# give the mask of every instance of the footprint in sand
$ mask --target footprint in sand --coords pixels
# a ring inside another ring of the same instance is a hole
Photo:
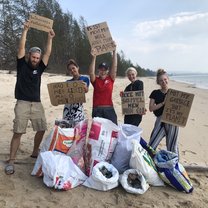
[[[168,193],[164,192],[162,192],[166,198],[169,198],[170,196]]]
[[[199,180],[197,178],[189,176],[189,177],[194,184],[194,188],[195,186],[199,187],[201,185]]]
[[[196,155],[197,153],[190,150],[186,150],[182,151],[183,155],[187,154],[185,153],[190,153]]]
[[[188,208],[193,207],[193,202],[191,201],[180,201],[182,202],[178,202],[181,208],[182,207],[187,207]]]

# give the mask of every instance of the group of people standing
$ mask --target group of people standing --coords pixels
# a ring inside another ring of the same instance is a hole
[[[56,34],[51,29],[48,33],[48,38],[45,53],[42,55],[41,49],[37,47],[33,47],[29,50],[28,57],[26,61],[25,50],[26,37],[30,24],[28,20],[24,25],[24,27],[20,41],[17,57],[17,79],[15,89],[15,97],[17,100],[14,111],[15,111],[15,116],[13,128],[13,135],[10,146],[10,157],[5,167],[5,173],[9,175],[15,172],[14,164],[21,137],[26,131],[28,120],[31,121],[33,129],[36,133],[34,139],[34,148],[31,157],[36,158],[39,152],[39,147],[46,129],[47,129],[45,114],[44,109],[41,103],[40,95],[41,75],[47,66],[52,47],[52,40]],[[111,67],[105,62],[98,64],[98,75],[95,74],[96,66],[96,53],[94,47],[91,50],[91,55],[92,59],[89,68],[89,76],[80,75],[79,67],[75,60],[70,59],[67,64],[67,69],[72,77],[68,82],[78,80],[82,81],[86,93],[88,92],[90,81],[94,89],[93,94],[93,102],[92,117],[100,117],[108,119],[117,125],[117,116],[113,105],[112,94],[117,71],[117,58],[116,49],[112,53],[112,60]],[[161,122],[161,116],[163,111],[165,98],[168,90],[168,75],[164,70],[160,69],[157,73],[157,83],[160,85],[160,89],[154,90],[149,97],[150,98],[149,109],[157,117],[153,131],[152,131],[149,143],[155,150],[162,139],[162,138],[166,137],[167,150],[177,152],[178,127]],[[73,125],[85,119],[83,104],[81,103],[76,103],[74,104],[65,104],[63,111],[63,119],[68,120]],[[134,91],[143,90],[144,86],[142,81],[137,79],[137,72],[135,68],[131,67],[126,70],[126,75],[131,83],[123,91]],[[137,114],[132,115],[124,115],[124,123],[139,126],[143,115]],[[116,45],[114,41],[115,49]]]

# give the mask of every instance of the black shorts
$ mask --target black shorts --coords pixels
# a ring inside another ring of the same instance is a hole
[[[93,107],[92,113],[92,117],[98,117],[105,118],[110,120],[117,125],[117,116],[113,106],[111,107]]]
[[[140,122],[141,124],[142,119],[142,115],[138,114],[134,114],[132,115],[125,115],[124,118],[124,123],[126,124],[130,124],[135,126],[139,126]]]

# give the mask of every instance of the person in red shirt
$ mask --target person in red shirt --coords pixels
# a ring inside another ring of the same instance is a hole
[[[110,68],[107,63],[104,62],[99,64],[98,69],[98,74],[96,77],[95,73],[96,55],[95,50],[93,47],[91,51],[92,59],[89,69],[89,73],[91,84],[92,84],[94,88],[93,97],[93,104],[92,117],[100,117],[105,118],[110,120],[114,123],[117,124],[117,116],[113,106],[112,95],[113,89],[113,85],[116,77],[117,69],[117,57],[116,50],[113,51],[112,56],[112,65]]]

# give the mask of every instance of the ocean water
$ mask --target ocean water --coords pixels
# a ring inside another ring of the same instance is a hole
[[[195,87],[204,89],[208,89],[208,73],[204,74],[179,74],[175,75],[177,74],[171,75],[168,77],[172,80],[174,80],[180,82],[191,84]]]

